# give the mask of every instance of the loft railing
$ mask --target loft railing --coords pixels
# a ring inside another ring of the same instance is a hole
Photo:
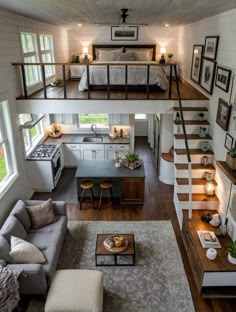
[[[173,79],[172,74],[174,67],[175,79],[176,83],[178,79],[177,72],[177,66],[175,63],[165,64],[147,64],[143,63],[135,64],[131,63],[123,64],[125,63],[109,64],[110,63],[101,64],[65,63],[13,63],[12,65],[19,67],[21,70],[21,75],[24,95],[24,99],[29,99],[28,93],[28,89],[26,79],[26,66],[40,66],[41,70],[42,82],[42,87],[44,96],[44,100],[48,98],[47,93],[47,81],[45,71],[45,66],[61,66],[62,70],[63,83],[64,93],[64,99],[67,99],[66,71],[66,67],[68,67],[71,65],[82,66],[86,66],[87,78],[88,85],[87,94],[87,98],[90,99],[91,86],[90,81],[90,75],[89,66],[107,66],[107,89],[106,87],[107,94],[107,99],[110,99],[111,88],[110,83],[110,67],[121,66],[125,67],[125,84],[121,86],[124,87],[125,95],[125,99],[128,99],[128,74],[129,66],[146,66],[147,68],[146,75],[147,73],[146,82],[147,80],[146,87],[146,98],[148,101],[150,94],[150,80],[149,82],[150,67],[156,66],[163,67],[170,66],[169,86],[168,95],[168,99],[172,99],[172,83]]]
[[[178,99],[180,111],[180,114],[183,132],[184,136],[185,144],[187,155],[188,166],[189,180],[189,217],[191,220],[192,216],[192,169],[191,158],[188,143],[185,125],[185,121],[184,120],[182,104],[180,92],[178,79],[176,80],[176,84]],[[174,66],[175,75],[177,78],[177,71],[176,66]]]

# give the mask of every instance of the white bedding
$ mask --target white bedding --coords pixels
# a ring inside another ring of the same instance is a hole
[[[135,64],[147,64],[151,65],[157,63],[153,61],[149,62],[137,61],[132,61],[132,65],[128,65],[128,85],[147,85],[147,66],[135,66]],[[168,82],[165,71],[162,67],[154,66],[150,66],[149,79],[149,85],[155,85],[159,87],[164,90],[166,90],[168,86]],[[124,63],[124,65],[128,62],[126,61],[123,62],[119,61],[109,61],[109,64],[113,64],[110,67],[110,85],[125,85],[125,66],[120,65],[115,66],[115,64],[120,64]],[[95,66],[89,65],[89,75],[90,85],[107,85],[107,66]],[[79,91],[84,91],[88,89],[87,76],[87,71],[86,69],[82,76],[78,87]],[[108,62],[94,61],[93,64],[104,64]]]

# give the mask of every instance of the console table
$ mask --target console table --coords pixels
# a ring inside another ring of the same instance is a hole
[[[204,298],[232,298],[236,297],[236,265],[231,264],[228,260],[226,251],[228,246],[231,241],[230,237],[227,235],[223,238],[218,238],[222,248],[217,248],[217,256],[215,260],[209,260],[206,256],[207,249],[202,247],[199,238],[197,234],[197,230],[207,230],[215,232],[217,228],[212,226],[208,223],[201,221],[201,215],[206,214],[214,215],[218,211],[210,210],[193,210],[192,220],[188,218],[188,211],[183,211],[183,220],[182,237],[190,264],[198,290]]]

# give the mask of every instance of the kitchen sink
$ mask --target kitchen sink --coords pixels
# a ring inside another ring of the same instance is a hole
[[[83,142],[91,143],[90,142],[94,143],[98,143],[103,142],[103,137],[84,137],[83,140]]]

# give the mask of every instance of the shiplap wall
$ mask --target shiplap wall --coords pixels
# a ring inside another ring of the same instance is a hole
[[[14,62],[22,62],[20,43],[18,29],[22,27],[32,31],[34,30],[53,34],[54,38],[54,45],[56,61],[61,62],[68,61],[68,39],[66,30],[57,28],[34,20],[10,13],[4,10],[0,10],[0,94],[1,98],[7,98],[9,103],[14,139],[16,150],[16,156],[19,173],[19,177],[7,192],[0,200],[0,227],[2,221],[7,217],[8,212],[13,206],[17,199],[27,198],[32,191],[30,186],[27,181],[24,162],[24,155],[17,111],[17,106],[15,98],[20,92],[20,83],[15,73],[16,69],[10,64]]]
[[[236,42],[235,38],[236,28],[236,9],[217,15],[183,27],[179,28],[179,52],[180,72],[183,77],[195,86],[197,87],[197,84],[190,80],[190,75],[193,44],[205,44],[205,36],[211,36],[220,35],[217,58],[216,60],[218,65],[231,69],[232,69],[232,74],[236,74]],[[204,93],[210,98],[209,105],[209,114],[211,126],[211,133],[213,137],[213,147],[216,160],[225,160],[226,156],[226,150],[224,147],[225,136],[226,132],[215,123],[219,97],[226,101],[229,101],[231,87],[233,80],[232,77],[228,94],[214,85],[212,96],[206,93],[199,86],[199,90]],[[229,129],[230,134],[236,139],[236,130],[234,130],[234,124],[233,119],[236,114],[235,108],[233,107],[230,120]]]
[[[69,42],[69,50],[70,58],[73,54],[82,56],[82,46],[89,46],[89,53],[91,58],[92,51],[91,44],[132,44],[156,44],[157,50],[157,59],[161,58],[160,57],[160,47],[166,47],[167,51],[166,53],[173,53],[175,57],[177,53],[177,28],[157,27],[144,27],[140,26],[139,29],[138,41],[111,41],[111,26],[98,27],[92,26],[89,27],[84,26],[73,29],[68,32]]]
[[[236,42],[235,38],[236,28],[236,9],[230,11],[217,15],[183,27],[179,28],[179,50],[180,72],[182,76],[209,97],[209,120],[211,125],[210,130],[213,140],[212,145],[216,160],[221,160],[225,161],[227,151],[224,146],[226,132],[216,124],[216,117],[219,97],[228,102],[230,97],[230,93],[233,81],[233,77],[231,77],[231,81],[228,93],[223,91],[214,85],[213,91],[212,95],[207,94],[197,84],[190,80],[190,75],[193,44],[205,44],[205,36],[211,36],[220,35],[217,57],[216,61],[218,65],[228,68],[232,70],[232,76],[236,73]],[[218,184],[217,191],[217,195],[220,200],[220,204],[219,211],[224,218],[228,206],[230,191],[230,181],[216,166],[216,179]],[[232,107],[231,115],[228,132],[236,139],[236,129],[234,121],[234,117],[236,116],[236,108]]]

